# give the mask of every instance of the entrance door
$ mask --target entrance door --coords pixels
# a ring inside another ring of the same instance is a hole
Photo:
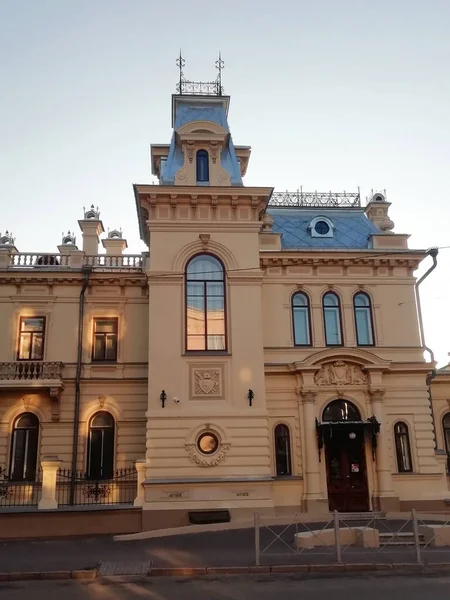
[[[369,503],[366,465],[364,447],[364,432],[354,433],[340,430],[328,433],[325,440],[325,448],[329,505],[331,511],[337,510],[341,512],[363,512],[369,510]]]

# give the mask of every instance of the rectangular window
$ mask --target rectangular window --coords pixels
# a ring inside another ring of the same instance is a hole
[[[309,326],[309,322],[308,307],[294,307],[293,311],[294,325],[294,345],[310,345]]]
[[[225,350],[225,306],[224,289],[223,282],[213,282],[188,282],[187,287],[187,349],[203,351],[208,350]]]
[[[94,321],[94,331],[93,352],[92,361],[117,361],[117,342],[118,322],[118,318],[96,318]]]
[[[368,308],[360,308],[356,307],[355,310],[356,325],[357,341],[358,345],[373,345],[373,340],[370,314]]]
[[[339,308],[331,307],[324,307],[325,326],[326,344],[329,346],[334,345],[341,345],[340,317]]]
[[[21,317],[20,320],[19,345],[18,352],[18,360],[43,360],[45,324],[45,317]]]

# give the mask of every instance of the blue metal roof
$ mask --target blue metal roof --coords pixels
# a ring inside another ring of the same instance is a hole
[[[211,106],[208,104],[202,103],[199,99],[194,99],[191,104],[182,104],[177,108],[176,117],[174,128],[176,130],[187,123],[195,121],[208,121],[213,122],[224,128],[227,132],[229,130],[226,113],[224,107],[221,105]]]
[[[370,234],[382,233],[380,229],[373,224],[366,216],[363,209],[319,209],[311,210],[299,208],[269,207],[268,211],[274,220],[272,231],[282,234],[281,243],[282,249],[313,248],[338,248],[359,249],[370,248],[369,239]],[[314,217],[324,216],[334,224],[333,237],[312,237],[308,227]]]
[[[189,103],[181,104],[177,107],[175,120],[174,131],[167,160],[161,171],[161,182],[164,184],[174,184],[176,172],[184,165],[184,157],[181,148],[177,143],[175,132],[181,127],[189,122],[202,121],[207,121],[212,122],[222,127],[225,131],[229,132],[226,110],[223,103],[212,106],[197,98],[190,98]],[[237,159],[234,147],[230,136],[227,144],[223,149],[221,153],[221,165],[230,175],[231,185],[242,185],[242,180],[239,163]]]

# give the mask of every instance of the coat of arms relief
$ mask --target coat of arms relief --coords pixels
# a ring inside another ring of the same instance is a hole
[[[210,397],[221,396],[222,392],[222,372],[220,368],[212,368],[210,369],[193,369],[193,396],[198,397]]]
[[[322,365],[321,369],[314,375],[314,381],[317,386],[344,385],[362,385],[368,383],[367,375],[363,373],[360,366],[355,364],[347,363],[343,361],[335,361],[335,362]]]

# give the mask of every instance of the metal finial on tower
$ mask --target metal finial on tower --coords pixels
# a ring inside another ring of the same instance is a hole
[[[182,56],[181,51],[181,47],[179,56],[176,61],[176,65],[178,66],[179,70],[179,79],[178,90],[176,90],[180,93],[182,93],[182,84],[184,77],[183,68],[185,65],[185,60]]]
[[[217,84],[217,93],[218,95],[222,95],[222,69],[224,68],[225,64],[221,57],[221,53],[219,50],[219,55],[218,59],[215,63],[215,66],[218,71],[217,80],[216,78]]]

